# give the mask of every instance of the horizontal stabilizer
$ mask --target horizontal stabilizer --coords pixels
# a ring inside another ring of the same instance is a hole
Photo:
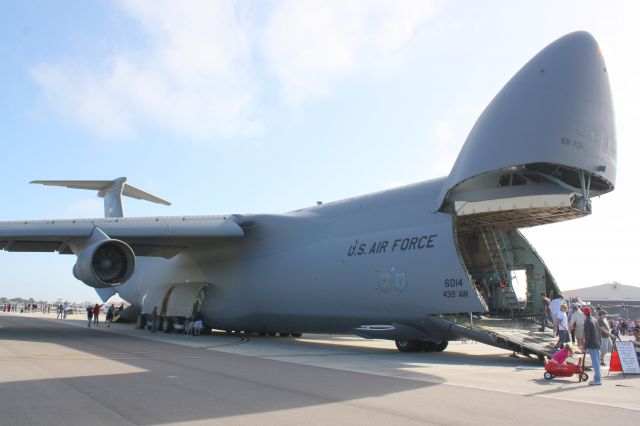
[[[36,180],[29,183],[53,186],[60,186],[75,189],[93,190],[98,191],[98,196],[105,199],[104,203],[105,217],[123,217],[124,215],[121,198],[122,195],[141,200],[144,200],[168,206],[172,203],[125,183],[127,179],[126,177],[121,177],[113,180]]]
[[[95,180],[91,181],[69,180],[34,180],[29,183],[36,184],[40,184],[52,186],[61,186],[74,189],[100,190],[107,187],[113,183],[113,181],[109,181]]]
[[[106,190],[114,183],[114,181],[102,180],[36,180],[29,182],[33,184],[39,184],[51,186],[60,186],[75,189],[81,189],[101,191]],[[155,196],[128,184],[125,183],[123,188],[122,195],[137,199],[144,200],[164,205],[171,206],[170,202]],[[99,194],[100,196],[104,196],[103,194]]]
[[[165,205],[170,207],[171,203],[165,200],[148,193],[139,189],[128,184],[125,184],[123,190],[122,195],[137,199],[144,200]]]

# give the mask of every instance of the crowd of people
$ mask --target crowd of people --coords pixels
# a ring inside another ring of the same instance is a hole
[[[57,304],[45,303],[0,303],[0,312],[7,312],[32,313],[42,312],[42,314],[51,314],[52,312],[56,314],[56,319],[66,319],[70,314],[86,311],[87,327],[99,327],[101,314],[104,313],[104,324],[110,328],[112,323],[125,308],[124,304],[117,305],[111,304],[106,305],[97,303],[93,304],[86,303],[82,305],[70,304],[66,302]],[[187,336],[203,334],[204,326],[202,315],[198,314],[185,320],[184,325],[184,332]],[[150,330],[154,332],[159,328],[157,306],[149,319]]]
[[[14,302],[12,303],[4,303],[0,304],[0,310],[3,312],[12,312],[31,313],[42,312],[43,314],[50,313],[52,305],[47,303],[20,303]]]
[[[64,316],[65,319],[68,314],[73,312],[74,308],[77,309],[77,305],[72,305],[66,302],[58,304],[54,303],[21,303],[14,302],[10,303],[4,303],[0,304],[0,311],[5,312],[35,313],[41,312],[43,314],[50,314],[52,311],[58,314],[58,318]]]
[[[106,309],[102,309],[106,305],[97,303],[94,305],[88,305],[85,309],[87,317],[88,322],[87,326],[90,328],[92,324],[97,327],[100,323],[100,314],[103,310],[105,313],[105,323],[107,327],[110,327],[115,317],[119,315],[122,310],[124,310],[124,305],[115,306],[114,304],[107,305]]]
[[[92,323],[95,327],[99,325],[100,314],[104,309],[105,315],[105,322],[108,328],[114,319],[124,308],[123,303],[116,307],[114,304],[105,306],[100,304],[88,305],[84,309],[82,305],[73,305],[66,302],[57,304],[45,303],[25,303],[21,304],[15,303],[4,303],[0,304],[0,312],[7,312],[32,313],[52,314],[52,310],[56,315],[56,319],[65,319],[70,315],[83,309],[87,311],[88,323],[89,328]]]
[[[551,357],[552,362],[563,363],[569,355],[573,355],[578,349],[582,349],[591,359],[594,371],[594,378],[588,385],[601,385],[601,366],[606,366],[606,355],[612,352],[614,343],[622,335],[633,335],[637,354],[640,361],[640,320],[633,321],[628,319],[608,318],[608,312],[599,306],[592,306],[583,302],[580,298],[572,298],[568,301],[560,294],[553,299],[549,299],[544,292],[541,296],[544,308],[540,321],[540,331],[544,332],[550,324],[558,338],[555,345],[556,353]]]

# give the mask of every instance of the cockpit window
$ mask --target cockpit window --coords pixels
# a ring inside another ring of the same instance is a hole
[[[523,175],[530,181],[536,183],[541,183],[546,182],[548,181],[544,178],[538,175],[530,173],[524,173]]]
[[[515,174],[506,174],[500,175],[498,183],[498,187],[514,186],[525,185],[527,182],[527,178],[522,175],[514,173]]]
[[[512,182],[512,186],[525,185],[526,183],[526,179],[522,176],[518,174],[513,174]]]

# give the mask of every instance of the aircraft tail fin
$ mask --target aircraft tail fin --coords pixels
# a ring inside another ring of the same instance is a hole
[[[171,203],[130,185],[126,184],[127,177],[120,177],[113,180],[38,180],[32,181],[29,183],[53,186],[60,186],[74,189],[97,190],[99,197],[104,198],[104,211],[105,217],[123,217],[124,213],[122,199],[123,195],[133,198],[152,202],[169,206]]]

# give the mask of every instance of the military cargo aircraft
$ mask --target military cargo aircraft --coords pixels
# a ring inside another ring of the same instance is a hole
[[[160,327],[166,330],[196,314],[215,329],[261,334],[340,333],[395,340],[399,351],[443,351],[451,339],[471,338],[527,354],[543,354],[545,350],[530,343],[529,339],[502,332],[539,315],[544,307],[540,294],[560,292],[547,266],[518,229],[574,219],[591,214],[591,198],[614,190],[616,170],[616,138],[612,103],[606,66],[596,40],[586,32],[575,32],[558,39],[530,60],[500,91],[477,120],[448,176],[389,190],[278,214],[123,218],[122,195],[160,203],[169,203],[125,183],[125,177],[109,181],[34,181],[43,184],[97,190],[104,199],[105,219],[0,222],[0,248],[9,251],[75,253],[74,276],[106,298],[116,293],[133,305],[126,313],[142,325],[156,306]],[[516,297],[513,275],[519,272],[526,282],[525,299]]]

